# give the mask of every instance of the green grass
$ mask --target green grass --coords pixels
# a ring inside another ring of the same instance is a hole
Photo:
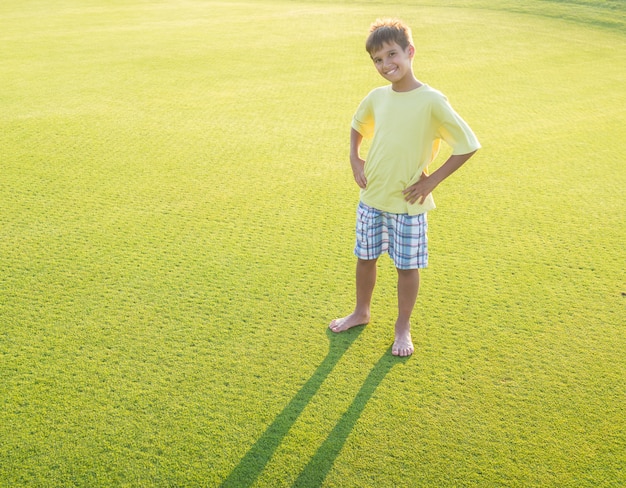
[[[4,0],[0,10],[0,486],[364,486],[620,486],[626,484],[626,297],[625,105],[626,15],[622,1],[483,1],[424,2],[150,1]],[[327,332],[328,320],[351,311],[354,291],[353,225],[358,194],[347,163],[349,124],[355,107],[368,90],[382,83],[362,49],[369,22],[382,15],[399,15],[412,25],[418,52],[414,66],[420,79],[445,92],[478,135],[485,148],[435,192],[438,209],[430,214],[430,266],[424,273],[414,321],[415,356],[399,360],[389,354],[395,310],[395,272],[388,258],[381,259],[371,325],[339,336]]]

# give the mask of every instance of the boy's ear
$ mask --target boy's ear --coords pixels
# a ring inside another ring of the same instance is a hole
[[[408,49],[408,53],[410,58],[414,58],[413,57],[415,54],[415,46],[414,48],[413,44],[409,44]]]

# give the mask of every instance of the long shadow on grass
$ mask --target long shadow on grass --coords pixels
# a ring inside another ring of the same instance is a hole
[[[317,392],[324,381],[350,346],[362,331],[363,327],[357,327],[340,334],[335,334],[327,330],[330,341],[330,347],[329,352],[316,371],[251,448],[221,485],[221,488],[242,488],[251,486],[262,471],[273,454],[306,406]]]
[[[393,366],[409,358],[399,358],[391,355],[391,346],[381,357],[369,374],[347,411],[343,415],[291,487],[305,487],[320,486],[332,467],[346,440],[374,392]]]

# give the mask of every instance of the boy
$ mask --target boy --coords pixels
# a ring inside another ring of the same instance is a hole
[[[332,321],[328,327],[334,332],[341,332],[355,326],[368,324],[370,317],[370,304],[376,280],[377,258],[386,251],[393,260],[398,272],[397,294],[398,310],[392,354],[398,356],[410,356],[414,351],[410,330],[410,319],[417,297],[419,286],[419,269],[427,266],[427,227],[426,212],[435,208],[431,192],[445,179],[462,165],[480,148],[480,144],[470,128],[448,103],[444,95],[419,81],[414,74],[412,66],[415,50],[409,27],[397,19],[380,19],[371,25],[366,48],[379,74],[392,84],[372,90],[360,104],[352,121],[350,144],[350,160],[355,181],[361,189],[357,217],[355,254],[357,258],[356,275],[356,307],[350,315]],[[427,167],[437,154],[441,138],[453,148],[451,157],[437,170],[428,176]],[[373,139],[365,162],[360,156],[360,146],[364,137]]]

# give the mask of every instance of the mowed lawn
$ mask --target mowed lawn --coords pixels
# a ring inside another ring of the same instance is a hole
[[[614,487],[626,485],[626,84],[626,12],[621,1],[476,0],[379,2],[143,0],[2,0],[0,16],[0,486],[413,487],[479,486]],[[381,258],[371,324],[337,336],[327,331],[328,321],[352,311],[354,296],[354,217],[359,195],[348,164],[349,121],[367,91],[386,82],[376,74],[363,46],[370,22],[381,16],[400,16],[414,28],[417,78],[443,91],[479,136],[484,149],[435,191],[438,209],[429,214],[429,259],[413,321],[414,355],[406,360],[392,357],[396,273],[388,257]]]

